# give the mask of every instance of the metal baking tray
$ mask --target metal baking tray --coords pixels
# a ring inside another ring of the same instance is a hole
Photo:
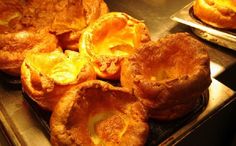
[[[211,42],[219,45],[236,51],[236,30],[227,30],[215,28],[204,23],[194,16],[193,11],[193,2],[190,3],[180,10],[178,11],[170,17],[173,20],[178,22],[192,27],[192,31],[199,37]]]
[[[158,145],[177,131],[182,127],[198,116],[205,108],[208,102],[209,96],[209,94],[208,89],[200,98],[199,96],[199,101],[193,111],[192,111],[184,117],[173,121],[168,122],[164,121],[158,121],[151,119],[148,121],[149,127],[150,128],[149,135],[147,141],[145,145],[151,146],[155,146]],[[23,95],[24,99],[30,108],[31,110],[35,115],[38,120],[42,125],[44,128],[44,132],[46,132],[48,138],[50,138],[50,129],[49,125],[50,117],[51,113],[42,109],[29,97],[23,91]]]

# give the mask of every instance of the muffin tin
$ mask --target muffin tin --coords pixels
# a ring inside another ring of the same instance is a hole
[[[170,17],[173,20],[178,22],[189,26],[193,28],[192,29],[193,33],[194,33],[201,38],[211,42],[219,45],[236,51],[236,30],[227,30],[215,28],[204,23],[194,16],[193,11],[193,2],[190,3],[180,10],[178,11]]]

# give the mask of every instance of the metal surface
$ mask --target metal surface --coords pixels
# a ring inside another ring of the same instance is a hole
[[[193,3],[191,2],[183,8],[181,9],[173,15],[170,18],[176,21],[190,26],[193,27],[193,32],[200,37],[204,39],[212,42],[222,46],[228,48],[235,50],[236,50],[236,32],[217,29],[203,23],[199,20],[194,17],[192,7]]]
[[[232,90],[223,85],[219,82],[217,80],[213,79],[213,81],[210,87],[209,88],[209,100],[205,110],[196,118],[186,125],[184,126],[179,130],[163,142],[159,145],[164,145],[162,146],[168,145],[172,145],[177,143],[182,139],[192,132],[195,128],[199,127],[205,121],[210,118],[226,106],[236,99],[235,92]]]
[[[18,88],[13,88],[12,86],[8,85],[4,82],[0,82],[0,108],[1,114],[0,119],[6,130],[9,134],[12,142],[14,145],[33,146],[50,146],[50,143],[44,132],[42,127],[35,117],[30,111],[29,109],[24,102],[20,87],[18,85]]]
[[[15,145],[38,146],[51,146],[47,135],[44,131],[42,126],[24,101],[22,96],[21,89],[18,85],[8,86],[0,79],[0,110],[1,114],[0,119],[12,139],[12,141]],[[152,39],[155,40],[166,35],[166,34],[178,32],[192,32],[189,26],[178,24],[178,23],[169,19],[170,16],[187,4],[191,2],[191,0],[172,1],[173,0],[106,0],[107,3],[111,11],[120,11],[125,12],[138,19],[143,20],[148,27],[151,33]],[[176,132],[162,143],[163,145],[176,143],[187,135],[206,120],[215,114],[221,109],[228,105],[234,98],[233,94],[236,94],[232,90],[215,80],[214,79],[209,89],[209,102],[205,110],[196,118]],[[236,63],[236,58],[234,53],[219,46],[206,43],[213,47],[208,50],[211,58],[211,71],[214,72],[212,76],[219,74],[232,64]]]

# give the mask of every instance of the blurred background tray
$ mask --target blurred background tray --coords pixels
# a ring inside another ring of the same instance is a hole
[[[173,20],[178,22],[192,27],[192,31],[198,36],[206,40],[219,45],[236,51],[236,30],[227,30],[215,28],[208,25],[202,22],[194,16],[192,5],[193,7],[193,2],[191,2],[183,8],[178,11],[170,17]]]

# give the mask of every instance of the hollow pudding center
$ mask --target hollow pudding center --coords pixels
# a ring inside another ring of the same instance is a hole
[[[71,52],[69,56],[64,55],[62,52],[52,52],[54,53],[46,54],[34,54],[27,58],[28,61],[26,62],[29,64],[39,72],[45,75],[46,75],[58,83],[65,84],[75,81],[77,78],[77,77],[85,63],[85,60],[80,58],[79,57],[76,52],[76,55],[73,55]]]
[[[100,55],[117,56],[126,56],[133,52],[135,44],[136,39],[135,28],[135,24],[128,24],[132,22],[128,21],[123,18],[113,18],[111,22],[111,20],[108,20],[104,23],[100,25],[102,25],[100,29],[94,32],[94,37],[93,41],[95,50],[94,50],[96,54]]]
[[[90,136],[92,140],[95,145],[99,144],[103,144],[106,142],[119,142],[121,137],[125,133],[126,127],[125,121],[118,115],[114,115],[116,114],[113,112],[101,112],[103,113],[99,113],[93,116],[89,119],[89,128]]]

